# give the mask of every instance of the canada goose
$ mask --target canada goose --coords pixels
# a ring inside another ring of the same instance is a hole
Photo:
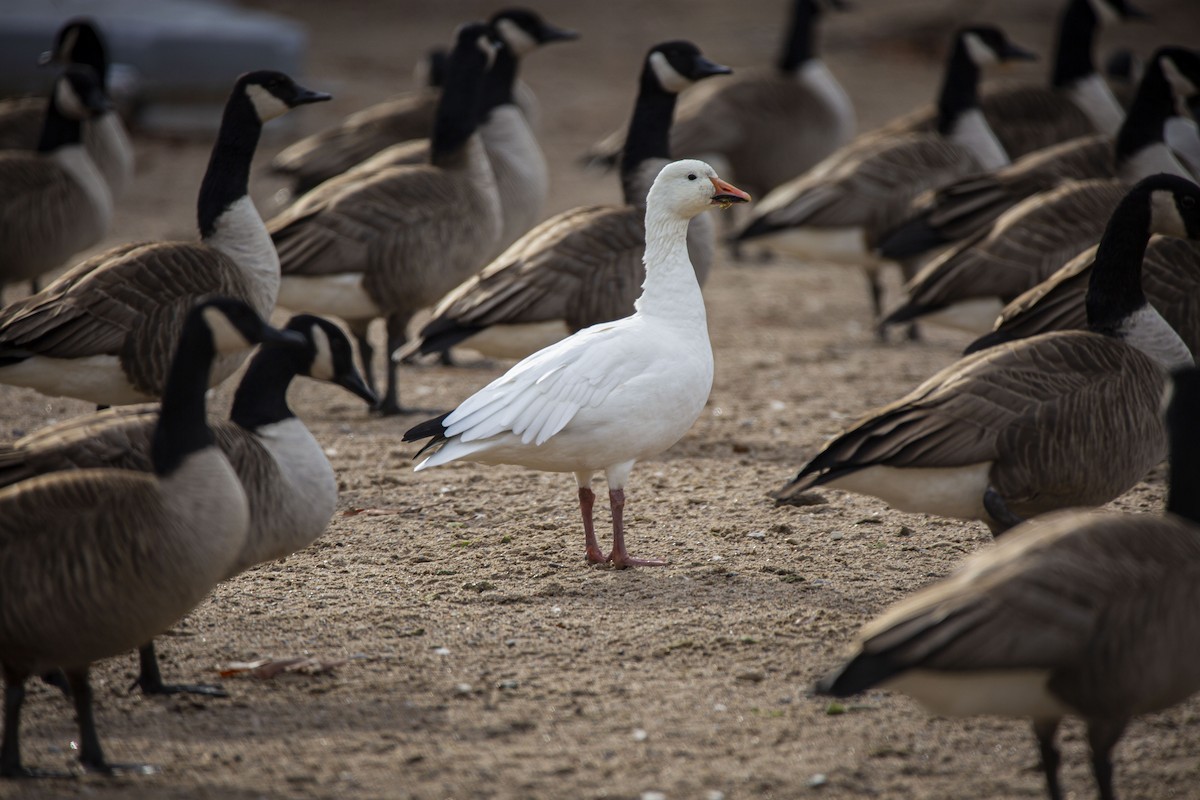
[[[1130,185],[1166,164],[1160,153],[1171,148],[1165,142],[1167,125],[1186,109],[1185,87],[1177,87],[1166,77],[1170,74],[1182,77],[1193,74],[1200,81],[1200,55],[1183,48],[1160,48],[1151,60],[1151,67],[1144,75],[1129,113],[1116,137],[1097,135],[1081,137],[1028,154],[1015,163],[991,173],[970,176],[930,193],[915,203],[910,218],[882,238],[879,250],[883,257],[895,260],[910,258],[975,234],[991,225],[1001,213],[1026,197],[1049,190],[1069,179],[1116,178]]]
[[[677,157],[698,158],[726,165],[731,177],[753,194],[763,193],[805,171],[851,139],[856,129],[854,108],[846,92],[815,51],[815,26],[825,8],[846,10],[843,0],[793,0],[781,51],[774,67],[741,69],[730,79],[707,83],[684,94],[670,134],[670,152]],[[593,146],[584,158],[591,163],[611,167],[620,163],[626,130],[620,128]]]
[[[1169,74],[1175,73],[1181,81],[1200,80],[1200,56],[1191,51],[1177,49],[1151,62],[1132,110],[1116,141],[1116,151],[1123,156],[1115,178],[1068,181],[1051,190],[1026,198],[1002,214],[990,227],[940,255],[920,270],[906,286],[907,300],[884,319],[883,326],[924,318],[979,334],[988,331],[1003,305],[1051,275],[1080,251],[1098,242],[1106,221],[1132,181],[1162,172],[1190,178],[1190,174],[1162,140],[1163,123],[1176,103]]]
[[[441,82],[421,90],[387,100],[350,115],[338,126],[298,141],[279,153],[271,162],[271,170],[294,178],[293,194],[301,195],[394,145],[429,136],[434,126]],[[577,37],[576,33],[547,24],[537,13],[523,8],[509,8],[494,14],[490,21],[499,36],[508,43],[517,59],[541,45]],[[537,99],[524,83],[516,81],[513,92],[515,101],[531,130],[537,131]],[[439,72],[444,76],[446,65]]]
[[[41,137],[36,151],[0,151],[0,254],[0,291],[5,283],[32,279],[61,265],[67,258],[101,240],[107,232],[112,219],[112,198],[106,183],[81,143],[81,124],[108,107],[94,70],[84,65],[70,65],[55,82],[50,103],[46,106]]]
[[[497,13],[490,24],[497,46],[495,56],[484,80],[481,113],[480,136],[494,173],[501,204],[502,229],[492,254],[497,254],[539,222],[549,189],[549,173],[545,157],[535,135],[524,114],[516,104],[517,69],[521,58],[538,46],[578,38],[578,33],[550,25],[532,12],[514,9]],[[393,166],[430,163],[430,144],[428,138],[389,146],[338,176],[335,180],[349,182],[360,181]],[[538,30],[538,38],[534,39],[526,30]]]
[[[439,304],[417,338],[396,355],[402,358],[413,353],[445,352],[461,344],[493,357],[522,358],[582,328],[630,315],[645,273],[642,261],[645,245],[645,203],[650,183],[669,159],[668,138],[675,98],[683,87],[714,75],[727,74],[728,68],[712,63],[690,42],[670,41],[652,47],[644,59],[637,98],[622,163],[623,206],[589,206],[569,210],[544,221],[477,274],[449,293]],[[714,256],[714,232],[709,215],[698,215],[688,225],[689,258],[702,285]]]
[[[337,488],[334,472],[318,442],[288,406],[286,391],[297,374],[338,384],[372,404],[376,399],[355,368],[352,345],[341,329],[327,320],[309,315],[297,315],[284,328],[304,338],[305,347],[262,349],[252,358],[235,394],[228,421],[208,420],[217,442],[246,490],[249,506],[249,526],[246,541],[223,577],[227,579],[257,564],[291,555],[312,543],[325,529],[336,508]],[[160,408],[155,404],[115,408],[48,426],[0,450],[0,487],[42,475],[75,469],[110,468],[148,472],[154,470],[150,452]],[[168,694],[184,691],[212,694],[212,687],[164,685],[152,643],[141,646],[141,672],[137,683],[146,694]]]
[[[404,441],[431,439],[418,454],[433,450],[415,469],[419,470],[462,459],[488,464],[515,464],[546,471],[575,473],[584,525],[587,560],[592,563],[612,562],[616,568],[666,563],[630,557],[625,547],[623,526],[624,484],[636,462],[661,452],[682,437],[702,410],[712,387],[713,367],[704,303],[686,248],[687,221],[711,207],[749,201],[749,196],[718,178],[709,164],[687,159],[665,165],[649,191],[646,214],[645,282],[633,316],[587,328],[530,356],[448,413],[407,430]],[[597,470],[605,471],[613,517],[613,548],[607,556],[600,550],[593,530],[591,477]]]
[[[83,141],[89,154],[99,169],[113,197],[120,197],[133,178],[134,156],[131,142],[118,113],[107,105],[102,112],[89,118],[83,126]],[[105,43],[93,20],[77,17],[66,22],[58,31],[53,48],[42,55],[40,63],[81,64],[91,67],[98,77],[101,90],[107,95],[109,62]],[[0,108],[0,149],[37,149],[46,108],[45,101],[32,97]]]
[[[977,104],[977,89],[982,66],[1017,59],[1029,59],[1034,56],[1010,43],[998,28],[984,26],[959,29],[948,57],[939,100],[938,131],[887,136],[867,133],[823,161],[808,172],[774,189],[754,210],[749,221],[735,237],[740,241],[761,239],[763,243],[797,257],[863,265],[867,270],[876,317],[881,314],[881,287],[877,278],[880,265],[873,252],[879,237],[902,220],[911,201],[925,189],[935,188],[961,176],[1007,164],[1009,159],[981,116]]]
[[[1095,67],[1092,54],[1093,44],[1100,27],[1119,21],[1146,18],[1145,14],[1124,0],[1067,0],[1059,23],[1057,46],[1050,87],[1018,86],[983,92],[979,104],[985,118],[1008,155],[1014,159],[1060,142],[1095,133],[1115,135],[1124,118],[1124,111]],[[890,134],[930,130],[935,128],[937,113],[934,109],[923,109],[892,122],[883,129]]]
[[[76,470],[34,478],[0,490],[0,656],[5,682],[5,726],[0,752],[0,775],[8,778],[32,775],[20,762],[18,726],[26,678],[61,666],[71,686],[80,728],[80,761],[90,770],[110,772],[96,734],[87,674],[90,663],[143,645],[194,607],[226,573],[245,543],[249,516],[245,491],[206,423],[204,400],[210,368],[217,353],[237,352],[259,342],[296,346],[300,337],[271,329],[247,305],[226,298],[204,301],[186,315],[163,395],[162,410],[150,449],[154,474],[114,469]]]
[[[897,509],[984,521],[996,534],[1020,518],[1064,506],[1104,504],[1130,487],[1161,459],[1165,445],[1158,413],[1164,370],[1192,364],[1192,353],[1147,301],[1141,287],[1142,259],[1151,228],[1194,239],[1200,238],[1200,187],[1176,176],[1160,175],[1140,181],[1118,205],[1099,245],[1086,299],[1089,330],[1055,332],[997,346],[963,358],[939,372],[904,397],[868,415],[829,443],[775,496],[782,500],[820,483],[878,497]]]
[[[386,315],[389,356],[406,341],[408,321],[416,311],[431,304],[480,267],[501,232],[501,209],[495,178],[477,130],[483,77],[493,52],[488,25],[473,23],[460,27],[449,64],[432,139],[432,163],[425,165],[407,165],[381,170],[365,180],[347,183],[334,180],[313,190],[267,224],[278,251],[283,273],[279,304],[286,308],[342,317],[357,337],[367,379],[374,386],[371,364],[373,353],[367,334],[370,321]],[[386,395],[377,410],[385,414],[402,413],[398,397],[396,368],[389,360]]]
[[[1003,342],[1024,338],[1049,331],[1087,328],[1084,299],[1095,255],[1095,247],[1081,253],[1044,281],[1016,298],[1003,309],[992,331],[970,343],[963,353],[969,354]],[[1200,353],[1200,308],[1196,302],[1200,295],[1200,243],[1168,236],[1155,236],[1150,240],[1143,263],[1143,287],[1148,302],[1157,310],[1193,353]]]
[[[863,627],[851,658],[817,682],[815,691],[844,698],[877,686],[909,694],[939,717],[984,714],[1032,718],[1049,798],[1063,797],[1058,778],[1060,756],[1053,739],[1063,716],[1078,716],[1086,722],[1094,775],[1101,800],[1114,799],[1111,752],[1132,717],[1168,708],[1200,690],[1195,644],[1200,635],[1200,432],[1200,371],[1189,369],[1175,374],[1166,422],[1170,435],[1170,487],[1164,516],[1062,511],[1014,529],[995,547],[975,555],[949,577],[896,604]]]
[[[241,76],[234,85],[197,199],[200,242],[157,242],[125,244],[80,263],[42,291],[0,310],[0,383],[31,387],[47,395],[76,397],[105,406],[148,401],[162,394],[172,343],[177,338],[186,312],[198,299],[216,293],[244,300],[265,317],[274,306],[279,284],[279,262],[264,225],[248,195],[248,173],[263,123],[298,105],[330,99],[328,94],[307,90],[279,71],[256,71]],[[220,357],[212,372],[213,386],[226,378],[242,363],[247,353]]]

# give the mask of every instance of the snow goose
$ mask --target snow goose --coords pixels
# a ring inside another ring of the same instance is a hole
[[[351,115],[339,126],[301,140],[282,151],[272,162],[271,170],[294,178],[293,192],[299,195],[375,156],[391,146],[430,136],[434,125],[439,95],[437,89],[443,85],[446,66],[443,62],[439,70],[429,70],[430,76],[437,75],[442,79],[425,89],[382,102]],[[489,21],[501,39],[508,43],[517,59],[544,44],[576,38],[575,32],[550,25],[535,12],[521,8],[509,8],[497,12]],[[513,92],[516,104],[529,128],[537,131],[537,99],[526,84],[516,80]]]
[[[940,93],[937,131],[886,136],[877,133],[862,135],[799,177],[781,185],[764,198],[736,237],[738,241],[756,240],[795,257],[860,265],[867,270],[876,318],[881,315],[881,287],[877,276],[881,265],[874,252],[879,237],[904,219],[911,202],[922,192],[972,173],[1007,165],[1009,159],[979,111],[977,97],[979,79],[984,66],[1033,56],[1012,44],[997,27],[981,26],[962,28],[955,34]]]
[[[83,127],[83,140],[88,153],[97,166],[114,198],[119,197],[133,178],[134,154],[128,135],[118,113],[109,106],[88,120]],[[91,67],[97,74],[102,91],[108,93],[109,63],[106,45],[94,21],[80,17],[69,20],[58,30],[53,48],[42,55],[41,63],[80,64]],[[40,98],[0,103],[0,149],[37,149],[46,105]]]
[[[35,478],[0,489],[0,657],[5,683],[5,720],[0,755],[0,777],[31,776],[20,762],[18,726],[26,678],[58,667],[66,671],[80,728],[80,760],[86,769],[111,773],[96,733],[87,674],[90,663],[141,646],[193,608],[226,574],[246,542],[249,513],[244,489],[206,424],[205,407],[208,373],[216,354],[240,351],[259,342],[297,347],[301,337],[272,329],[246,304],[225,298],[208,300],[186,314],[163,396],[162,411],[151,442],[152,474],[116,469],[74,470]]]
[[[1126,157],[1114,177],[1068,181],[1045,192],[1028,197],[1002,214],[991,226],[937,256],[906,284],[907,300],[883,319],[884,326],[922,319],[980,334],[990,329],[1002,306],[1051,275],[1077,254],[1098,241],[1108,218],[1133,181],[1162,172],[1190,178],[1190,174],[1162,139],[1163,124],[1175,102],[1168,73],[1187,74],[1200,85],[1200,59],[1194,51],[1176,50],[1170,56],[1153,60],[1146,73],[1137,100],[1117,139],[1116,150]],[[1140,148],[1130,142],[1144,142]]]
[[[418,310],[432,304],[485,263],[501,232],[502,215],[495,177],[477,129],[484,74],[494,53],[489,27],[479,22],[460,27],[439,104],[430,164],[386,168],[363,180],[346,182],[336,179],[317,187],[267,224],[278,250],[283,276],[278,304],[289,309],[342,317],[357,337],[368,381],[374,386],[368,328],[374,318],[386,316],[389,356],[407,341],[407,323]],[[385,414],[403,414],[399,401],[397,369],[388,359],[387,391],[377,410]]]
[[[481,271],[452,291],[440,302],[418,337],[397,355],[402,358],[414,353],[445,353],[459,344],[495,358],[522,358],[582,328],[630,315],[645,273],[642,261],[645,245],[645,201],[650,184],[669,159],[668,138],[677,92],[697,81],[728,72],[728,68],[712,63],[689,41],[670,41],[651,47],[645,58],[621,169],[625,205],[580,207],[557,214],[536,227]],[[715,252],[715,232],[709,215],[693,217],[688,229],[689,256],[701,285],[707,276]]]
[[[711,387],[713,364],[702,295],[686,250],[687,221],[713,206],[749,201],[749,195],[719,179],[713,169],[703,162],[685,159],[665,166],[649,190],[646,215],[645,282],[633,316],[587,328],[530,356],[446,414],[413,427],[404,436],[405,442],[431,438],[420,452],[432,451],[415,469],[420,470],[462,459],[488,464],[514,464],[545,471],[572,472],[576,478],[585,534],[587,560],[592,563],[612,562],[616,568],[666,563],[630,557],[625,547],[622,517],[625,481],[636,462],[669,448],[687,431],[705,405]],[[591,477],[598,469],[605,472],[613,518],[613,549],[607,556],[601,552],[593,530]]]
[[[0,263],[0,291],[9,282],[31,280],[58,267],[72,255],[99,242],[106,235],[112,219],[112,198],[109,188],[81,142],[81,124],[107,109],[107,102],[94,71],[85,65],[70,65],[54,82],[51,100],[45,109],[41,138],[35,151],[0,151],[0,251],[5,255]]]
[[[676,157],[699,158],[710,162],[751,193],[765,193],[784,181],[800,174],[845,143],[854,135],[856,121],[853,106],[845,91],[815,50],[815,27],[826,7],[845,11],[843,0],[793,0],[781,51],[774,67],[741,69],[729,79],[710,82],[684,93],[670,136],[670,150]],[[592,147],[585,157],[589,162],[610,167],[619,164],[626,131],[620,128]]]
[[[230,462],[248,496],[250,522],[246,542],[224,577],[229,578],[259,563],[285,557],[310,545],[325,529],[334,512],[337,498],[336,478],[320,444],[287,404],[287,390],[294,376],[303,375],[337,384],[372,404],[375,400],[354,365],[353,346],[338,326],[317,316],[297,315],[284,328],[304,338],[305,347],[262,349],[251,359],[233,399],[228,421],[209,419],[218,446]],[[152,472],[151,446],[160,409],[156,404],[122,407],[79,417],[40,430],[0,450],[0,487],[46,474],[83,468],[108,468]],[[145,694],[170,694],[182,691],[213,695],[215,687],[163,684],[152,642],[140,647],[141,669],[137,684]]]
[[[1200,640],[1200,377],[1196,369],[1176,373],[1165,422],[1170,433],[1170,481],[1165,515],[1060,512],[1016,528],[995,547],[975,555],[949,577],[892,606],[862,629],[850,659],[817,682],[816,692],[845,698],[878,686],[909,694],[937,716],[995,715],[1032,718],[1050,800],[1063,797],[1058,778],[1060,755],[1053,739],[1062,718],[1075,715],[1085,721],[1093,771],[1100,798],[1114,798],[1111,752],[1133,717],[1169,708],[1200,690],[1196,643]]]
[[[203,297],[219,294],[245,301],[264,317],[273,309],[279,287],[279,261],[262,220],[248,194],[249,169],[264,123],[295,106],[330,99],[328,94],[306,90],[282,72],[256,71],[241,76],[233,87],[198,195],[199,242],[156,242],[124,244],[79,264],[37,294],[0,310],[0,383],[30,387],[50,396],[70,396],[107,406],[148,401],[162,394],[172,349],[188,309]],[[249,353],[219,357],[211,374],[213,386],[226,379]]]
[[[963,358],[933,376],[904,397],[868,415],[826,445],[775,497],[781,501],[820,483],[878,497],[899,510],[983,521],[997,534],[1023,517],[1066,506],[1101,505],[1130,488],[1161,460],[1166,446],[1160,418],[1160,396],[1166,370],[1193,364],[1192,353],[1146,299],[1141,286],[1142,261],[1151,228],[1200,239],[1200,187],[1176,176],[1161,175],[1146,179],[1130,190],[1113,214],[1098,248],[1086,299],[1089,330],[1053,332],[993,347]]]
[[[1155,72],[1148,82],[1143,73],[1129,113],[1116,137],[1099,134],[1077,138],[1028,154],[1011,165],[992,172],[971,176],[938,189],[915,202],[909,219],[882,238],[879,250],[882,257],[894,260],[909,259],[985,230],[1006,210],[1027,197],[1056,187],[1069,179],[1118,178],[1129,185],[1156,171],[1162,160],[1159,153],[1171,145],[1165,140],[1172,121],[1186,113],[1187,92],[1196,92],[1195,87],[1176,86],[1168,77],[1194,75],[1200,81],[1197,53],[1183,48],[1160,48],[1151,60]]]
[[[498,48],[484,81],[481,109],[480,136],[494,173],[501,205],[502,228],[491,255],[497,254],[536,224],[541,218],[549,188],[549,172],[545,157],[529,122],[516,103],[517,72],[521,58],[539,46],[553,42],[573,40],[579,36],[575,32],[550,25],[532,12],[511,9],[497,13],[490,24]],[[426,138],[392,145],[336,177],[339,182],[357,182],[394,166],[430,163],[430,141]],[[539,38],[532,38],[528,30],[538,30]]]

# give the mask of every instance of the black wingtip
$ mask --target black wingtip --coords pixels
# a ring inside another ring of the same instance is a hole
[[[963,355],[969,355],[1012,340],[1013,339],[1001,330],[995,330],[977,338],[964,349]]]
[[[891,326],[911,322],[936,309],[926,305],[905,303],[893,311],[881,320],[878,325],[881,330]]]
[[[948,245],[951,241],[942,235],[938,229],[930,225],[924,216],[911,219],[893,229],[882,238],[879,247],[880,254],[885,258],[892,260],[904,260],[919,256],[931,250]]]
[[[766,217],[759,217],[731,237],[731,241],[736,242],[746,241],[772,233],[777,230],[776,226],[768,221]]]
[[[402,442],[414,442],[429,438],[430,440],[415,454],[414,458],[418,457],[430,448],[438,445],[447,440],[444,422],[451,412],[447,412],[435,418],[421,422],[407,430],[402,437]]]
[[[461,325],[452,320],[446,319],[436,319],[429,322],[420,332],[420,338],[409,351],[422,355],[440,354],[447,351],[482,331],[483,327],[479,326]]]
[[[842,698],[856,695],[875,687],[898,673],[898,669],[886,659],[878,656],[859,654],[817,681],[812,690],[817,694]]]

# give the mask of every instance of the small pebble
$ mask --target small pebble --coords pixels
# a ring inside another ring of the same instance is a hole
[[[759,530],[755,530],[757,531],[752,531],[747,534],[747,537],[752,539],[759,540],[763,540],[766,536],[766,532]]]
[[[649,736],[648,732],[643,729],[635,729],[632,733],[632,737],[635,742],[642,742],[647,740]]]
[[[809,787],[814,788],[821,787],[827,783],[827,775],[819,773],[813,775],[808,779],[807,784]]]
[[[503,690],[514,690],[519,687],[519,683],[517,680],[509,679],[500,682],[499,688]]]
[[[725,800],[725,795],[722,791],[716,790],[708,790],[704,796],[705,800]]]
[[[456,685],[454,690],[457,695],[469,695],[472,693],[473,689],[472,685],[468,683],[460,683]]]
[[[736,674],[736,679],[740,681],[751,682],[762,682],[765,678],[765,673],[759,670],[746,670]]]
[[[513,647],[517,644],[517,640],[512,638],[505,640],[504,644],[508,647]]]
[[[433,652],[437,655],[442,656],[447,656],[450,654],[450,650],[443,646],[435,648]]]
[[[716,703],[713,707],[713,711],[720,713],[724,712],[728,710],[726,705],[722,703]]]
[[[667,797],[665,793],[658,791],[646,791],[641,793],[640,800],[667,800]]]
[[[843,532],[832,532],[830,535],[830,539],[836,541],[844,539],[845,535]]]

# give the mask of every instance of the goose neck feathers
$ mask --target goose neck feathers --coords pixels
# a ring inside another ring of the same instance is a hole
[[[1166,70],[1172,70],[1200,85],[1200,56],[1183,48],[1162,48],[1155,53],[1140,83],[1132,104],[1116,136],[1115,155],[1118,171],[1123,170],[1129,162],[1150,146],[1163,143],[1165,125],[1171,117],[1180,113],[1179,107],[1185,99],[1175,97],[1175,88],[1167,77]],[[1172,172],[1183,176],[1182,166],[1176,163]],[[1189,113],[1185,109],[1181,115]]]
[[[972,39],[973,34],[967,31],[960,31],[956,38],[955,43],[947,59],[937,105],[938,112],[937,129],[944,136],[950,136],[961,116],[969,110],[978,108],[978,85],[981,73],[981,67],[974,57]]]
[[[463,149],[478,128],[483,87],[483,76],[494,56],[495,46],[489,37],[489,28],[481,23],[471,23],[460,27],[449,62],[444,87],[437,106],[431,142],[431,162],[436,165],[444,165],[454,161],[462,155]]]
[[[37,148],[39,152],[48,153],[64,146],[77,145],[82,142],[82,122],[96,117],[108,110],[108,101],[102,89],[97,75],[91,67],[79,64],[73,64],[68,66],[54,83],[44,119]]]
[[[1054,68],[1052,73],[1051,84],[1056,88],[1065,88],[1096,73],[1092,52],[1095,37],[1101,22],[1093,5],[1093,0],[1070,0],[1064,9],[1059,21]]]
[[[216,232],[217,220],[237,200],[248,195],[248,184],[250,168],[261,134],[262,122],[246,89],[245,77],[236,84],[227,101],[218,133],[202,182],[198,198],[198,225],[201,237],[207,239]]]
[[[794,0],[791,9],[787,34],[777,62],[777,68],[784,73],[791,73],[816,56],[814,42],[814,29],[821,10],[815,0]]]
[[[488,117],[493,110],[502,106],[514,104],[513,88],[517,76],[519,60],[508,46],[501,42],[497,44],[496,54],[492,64],[485,77],[481,108],[484,117]]]

